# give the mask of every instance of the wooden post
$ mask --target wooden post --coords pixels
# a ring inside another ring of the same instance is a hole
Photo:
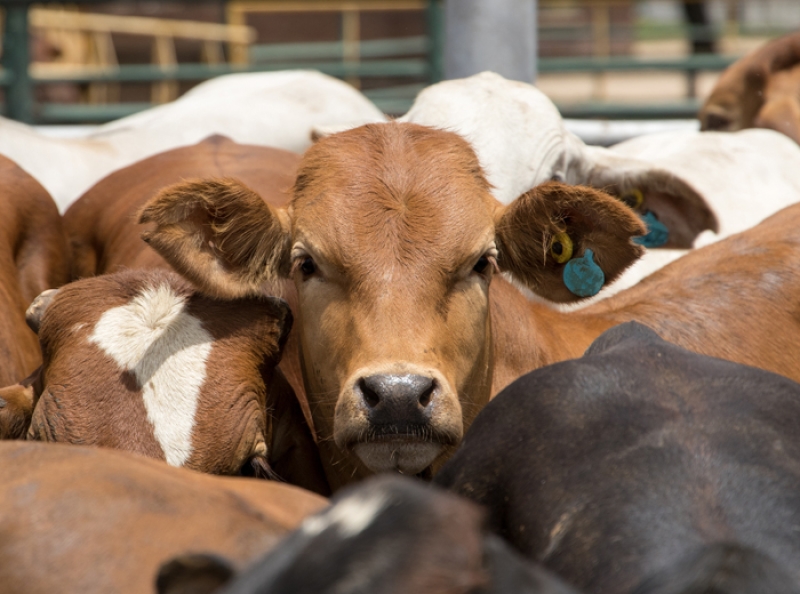
[[[5,33],[3,39],[3,66],[12,76],[11,84],[6,89],[7,114],[10,118],[27,123],[33,123],[33,86],[29,71],[30,56],[29,47],[28,18],[28,4],[5,4]]]

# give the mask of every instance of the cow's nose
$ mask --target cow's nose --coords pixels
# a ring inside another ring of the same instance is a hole
[[[373,375],[359,379],[356,386],[362,397],[372,421],[380,423],[394,422],[416,418],[420,420],[426,417],[436,389],[436,382],[433,378],[417,375]]]

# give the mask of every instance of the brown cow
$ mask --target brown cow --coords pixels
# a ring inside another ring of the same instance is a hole
[[[68,252],[60,216],[55,204],[44,188],[28,174],[10,160],[0,156],[0,178],[3,182],[0,195],[0,298],[0,387],[14,384],[31,373],[41,362],[41,355],[36,336],[25,323],[25,311],[32,300],[42,291],[60,286],[68,280],[69,269]],[[25,391],[13,388],[0,390],[0,439],[18,431],[19,414],[30,410],[29,396]]]
[[[0,156],[0,177],[2,184],[0,195],[0,305],[0,386],[16,382],[29,374],[39,365],[41,357],[35,334],[25,324],[25,311],[32,300],[43,291],[60,286],[68,280],[68,255],[62,223],[56,206],[42,186],[13,162]]]
[[[800,144],[800,32],[795,32],[772,41],[736,62],[724,71],[698,115],[702,130],[734,131],[752,127],[772,129],[782,133]]]
[[[409,124],[392,123],[362,127],[323,139],[305,154],[289,209],[271,208],[252,191],[231,181],[189,182],[165,190],[144,209],[142,219],[159,225],[146,239],[177,268],[209,292],[230,297],[255,293],[264,281],[291,277],[298,291],[298,307],[294,312],[307,391],[327,475],[333,488],[371,472],[393,468],[406,473],[434,472],[450,453],[476,414],[495,392],[526,371],[581,354],[602,331],[625,319],[637,319],[653,326],[670,340],[704,353],[734,359],[797,377],[799,315],[791,300],[800,287],[800,251],[796,246],[798,209],[787,210],[747,235],[736,236],[694,254],[637,287],[584,310],[568,313],[528,300],[493,269],[506,270],[541,296],[562,302],[576,299],[561,280],[570,263],[587,263],[589,248],[609,280],[640,253],[630,238],[643,232],[642,226],[618,200],[588,188],[551,183],[537,187],[506,207],[493,200],[471,147],[457,135]],[[743,316],[741,312],[761,310],[768,316]]]
[[[203,475],[129,453],[93,448],[19,442],[0,442],[0,502],[4,511],[0,517],[0,581],[4,594],[41,594],[57,592],[140,594],[153,593],[159,565],[179,554],[202,551],[226,557],[240,569],[272,548],[280,538],[298,525],[303,518],[326,505],[323,498],[298,488],[269,481]]]

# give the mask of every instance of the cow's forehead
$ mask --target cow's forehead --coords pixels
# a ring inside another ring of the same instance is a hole
[[[475,155],[468,143],[456,134],[410,124],[391,123],[364,126],[323,140],[308,151],[301,166],[292,201],[292,214],[295,237],[312,238],[315,245],[329,251],[343,251],[349,259],[378,254],[413,261],[417,256],[445,260],[462,257],[493,232],[495,214],[500,205],[490,194],[490,189]]]

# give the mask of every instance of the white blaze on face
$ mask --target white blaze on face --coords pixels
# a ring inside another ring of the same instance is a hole
[[[206,378],[206,361],[210,353],[213,338],[203,327],[199,320],[185,312],[185,298],[174,293],[168,285],[146,289],[126,305],[110,309],[102,315],[89,339],[125,370],[133,373],[141,389],[148,418],[153,427],[155,436],[164,451],[167,463],[174,466],[181,466],[188,460],[192,452],[191,438],[200,390]]]

